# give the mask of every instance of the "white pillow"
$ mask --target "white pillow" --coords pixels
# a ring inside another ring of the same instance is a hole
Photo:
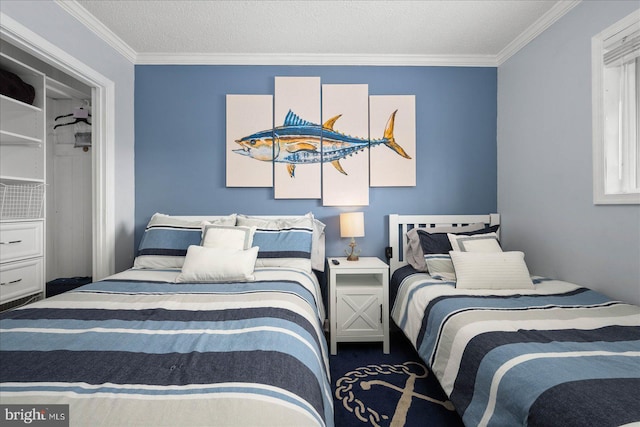
[[[181,274],[176,278],[176,282],[243,282],[255,280],[254,271],[258,251],[258,247],[253,247],[246,250],[239,250],[220,248],[207,248],[200,246],[193,245],[188,248]]]
[[[455,269],[456,281],[456,288],[471,289],[533,289],[534,287],[524,259],[524,253],[516,251],[510,252],[472,252],[450,251],[450,255]]]
[[[203,236],[201,246],[211,248],[223,248],[241,250],[245,250],[251,248],[256,227],[229,226],[223,225],[208,224],[203,226]]]
[[[447,236],[451,244],[453,251],[474,252],[502,252],[496,233],[491,233],[471,235],[459,235],[448,233]]]
[[[325,231],[326,225],[314,217],[311,212],[306,215],[311,215],[313,222],[313,232],[312,249],[311,260],[312,268],[318,271],[324,271],[325,261]]]

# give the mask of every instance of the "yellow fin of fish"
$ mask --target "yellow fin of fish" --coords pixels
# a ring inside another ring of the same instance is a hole
[[[391,115],[388,120],[384,133],[384,138],[388,140],[385,144],[388,147],[404,158],[411,159],[411,158],[404,150],[400,145],[395,142],[394,133],[395,116],[398,110],[395,110]]]
[[[290,163],[288,164],[287,165],[287,170],[290,176],[290,177],[294,177],[295,171],[295,165]]]
[[[339,162],[339,160],[335,160],[330,163],[338,170],[338,171],[345,175],[347,175],[347,174],[342,167]]]
[[[333,127],[335,123],[342,115],[343,114],[339,114],[339,115],[333,117],[328,120],[323,124],[323,128],[329,130],[333,131],[334,130]]]

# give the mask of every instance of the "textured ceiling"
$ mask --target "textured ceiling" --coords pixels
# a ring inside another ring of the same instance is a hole
[[[539,0],[473,1],[382,1],[310,1],[254,1],[240,0],[236,1],[104,0],[76,0],[76,4],[81,6],[137,54],[231,54],[236,55],[267,54],[398,55],[438,56],[481,55],[496,56],[560,2]]]

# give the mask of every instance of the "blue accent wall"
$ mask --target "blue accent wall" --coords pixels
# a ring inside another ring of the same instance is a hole
[[[474,214],[495,212],[497,208],[497,157],[496,153],[497,89],[497,68],[451,67],[274,66],[240,66],[138,65],[135,69],[135,209],[136,247],[151,215],[156,212],[177,215],[221,215],[233,213],[274,215],[283,214],[303,214],[310,211],[326,225],[327,256],[341,256],[349,240],[339,238],[338,216],[341,211],[365,211],[365,237],[357,239],[363,255],[384,257],[384,247],[388,245],[387,215],[391,213],[408,214]],[[369,84],[369,95],[416,95],[417,187],[370,188],[370,206],[349,208],[323,207],[321,200],[274,200],[272,188],[225,188],[226,94],[274,94],[274,76],[320,76],[322,84]]]

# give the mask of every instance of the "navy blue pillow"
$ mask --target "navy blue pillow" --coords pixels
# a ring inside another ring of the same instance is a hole
[[[448,238],[447,233],[430,233],[423,230],[419,230],[417,231],[422,249],[424,254],[447,254],[453,249]],[[454,233],[458,235],[469,235],[484,234],[498,231],[499,225],[485,227],[480,230],[468,232]]]

